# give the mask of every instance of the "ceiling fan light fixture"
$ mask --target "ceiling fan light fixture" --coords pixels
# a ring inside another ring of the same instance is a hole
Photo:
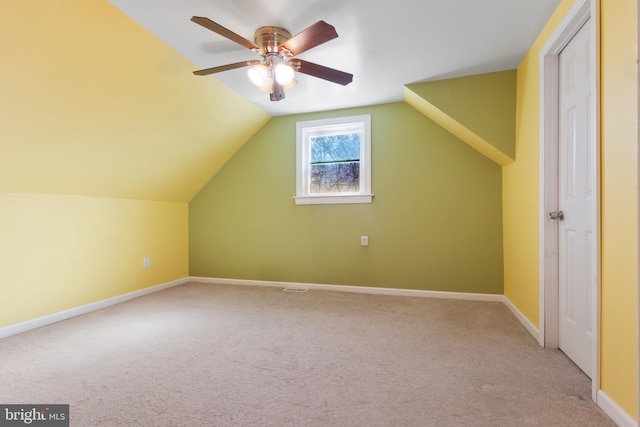
[[[347,86],[352,80],[354,75],[296,58],[296,56],[308,50],[338,37],[334,27],[323,21],[319,21],[293,36],[284,28],[271,26],[261,27],[254,33],[254,43],[217,23],[205,17],[193,16],[191,21],[232,41],[262,56],[262,60],[248,60],[220,66],[194,71],[195,75],[204,76],[220,72],[248,66],[248,77],[259,89],[269,94],[271,101],[279,101],[284,99],[285,91],[296,85],[295,74],[297,72]]]
[[[260,88],[266,85],[268,80],[269,80],[270,76],[269,70],[266,65],[262,64],[258,64],[249,68],[247,72],[250,80],[258,87]]]
[[[283,90],[284,88],[285,92],[289,90],[295,86],[297,85],[298,81],[294,79],[286,85],[283,85]]]
[[[279,62],[281,63],[276,64],[274,68],[275,79],[280,85],[285,86],[289,85],[294,79],[294,71],[292,67],[284,62]]]
[[[259,90],[265,93],[271,93],[273,90],[273,85],[274,81],[272,77],[271,78],[270,76],[265,79],[263,84],[259,86],[257,86]]]

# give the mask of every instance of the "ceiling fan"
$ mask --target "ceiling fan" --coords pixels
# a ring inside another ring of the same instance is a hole
[[[285,90],[296,84],[294,77],[295,71],[343,85],[352,83],[353,75],[348,73],[299,59],[294,57],[312,48],[338,37],[335,28],[323,21],[319,21],[293,36],[283,28],[272,26],[266,26],[256,29],[252,42],[209,19],[204,17],[192,16],[192,21],[212,31],[257,53],[262,56],[262,60],[250,60],[194,71],[195,75],[206,75],[238,68],[249,66],[248,74],[253,83],[262,90],[269,93],[271,101],[278,101],[284,99]]]

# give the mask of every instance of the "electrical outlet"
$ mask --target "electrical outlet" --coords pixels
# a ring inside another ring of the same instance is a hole
[[[368,236],[361,236],[360,239],[361,246],[368,246],[369,241],[368,240]]]
[[[146,268],[150,268],[150,257],[145,257],[143,260],[143,267]]]

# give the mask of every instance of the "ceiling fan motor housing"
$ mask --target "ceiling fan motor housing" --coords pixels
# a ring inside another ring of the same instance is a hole
[[[278,53],[278,46],[292,37],[290,33],[284,28],[272,26],[264,26],[255,31],[254,36],[254,43],[264,48],[265,53]],[[281,52],[288,56],[287,52]]]

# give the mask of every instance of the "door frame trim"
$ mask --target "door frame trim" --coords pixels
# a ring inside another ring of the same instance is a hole
[[[556,221],[548,219],[548,212],[557,211],[558,205],[558,86],[559,54],[588,20],[593,42],[590,60],[594,77],[592,83],[594,121],[592,131],[595,137],[596,195],[594,202],[596,275],[592,318],[592,329],[594,333],[592,349],[592,399],[596,401],[600,383],[600,296],[601,259],[600,172],[601,166],[600,143],[600,41],[599,20],[600,0],[577,0],[541,50],[539,58],[540,64],[540,175],[539,224],[540,237],[539,252],[539,321],[540,325],[539,344],[551,348],[559,348],[559,302],[558,229]]]
[[[637,425],[640,426],[640,315],[638,315],[638,361],[638,376],[636,388],[637,391],[638,407],[636,415],[638,421]],[[637,0],[636,5],[636,41],[637,57],[640,58],[640,0]],[[637,63],[636,67],[637,97],[636,103],[637,107],[638,123],[640,123],[640,67]],[[638,254],[638,265],[640,265],[640,226],[638,229],[637,243],[639,249]],[[640,313],[640,274],[638,276],[638,313]],[[636,132],[637,141],[640,147],[640,133],[637,127]],[[638,171],[637,183],[640,187],[640,167]],[[639,191],[637,201],[639,207],[640,205],[640,193]],[[639,149],[637,160],[640,165],[640,151]],[[640,209],[638,212],[638,223],[640,223]]]

